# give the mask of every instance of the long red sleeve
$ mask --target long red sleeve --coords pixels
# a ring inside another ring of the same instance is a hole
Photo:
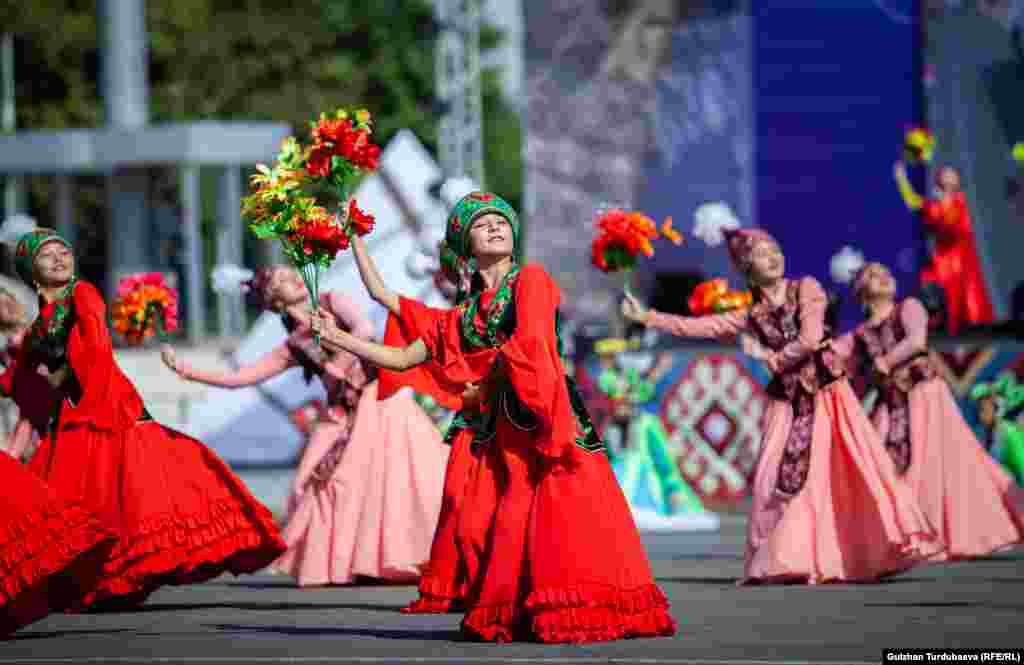
[[[385,346],[406,347],[418,340],[423,340],[433,356],[431,360],[417,367],[401,372],[397,372],[380,368],[378,374],[378,396],[383,400],[395,394],[400,388],[408,386],[420,393],[429,395],[446,408],[457,410],[462,408],[461,396],[465,385],[451,380],[437,363],[438,351],[443,342],[440,338],[448,318],[458,314],[453,310],[443,310],[429,307],[411,299],[400,297],[400,315],[389,314],[383,342]]]
[[[73,295],[76,318],[69,335],[67,353],[70,366],[82,390],[78,403],[65,409],[62,414],[62,425],[87,425],[98,429],[115,431],[129,427],[141,417],[144,407],[141,397],[117,365],[113,353],[111,338],[106,324],[105,303],[95,287],[85,282],[78,282]]]
[[[542,454],[557,458],[562,457],[575,442],[576,422],[569,398],[565,377],[565,368],[558,353],[555,320],[560,298],[558,288],[553,279],[538,264],[529,264],[520,271],[515,288],[516,326],[511,338],[499,348],[504,362],[504,369],[518,398],[539,421],[539,432],[537,438]]]

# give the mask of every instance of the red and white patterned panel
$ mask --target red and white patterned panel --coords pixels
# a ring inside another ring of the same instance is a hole
[[[734,502],[746,496],[761,442],[762,423],[768,400],[761,384],[735,356],[724,354],[693,355],[679,354],[688,364],[680,378],[668,391],[662,402],[661,415],[674,447],[681,451],[678,461],[681,472],[691,485],[703,498],[721,502]]]

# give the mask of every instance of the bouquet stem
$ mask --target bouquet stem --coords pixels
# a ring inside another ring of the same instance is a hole
[[[311,298],[311,313],[315,313],[319,305],[319,285],[320,269],[317,264],[306,264],[302,266],[300,271]],[[314,331],[313,337],[314,343],[320,344],[320,334]]]
[[[633,274],[632,269],[626,269],[621,272],[623,284],[622,288],[625,295],[631,298],[636,298],[636,296],[632,289],[632,281]]]

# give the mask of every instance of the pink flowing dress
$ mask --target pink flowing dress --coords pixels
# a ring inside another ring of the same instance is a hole
[[[226,376],[189,369],[187,377],[213,385],[237,387],[260,383],[292,367],[303,366],[309,374],[320,376],[328,397],[298,467],[289,504],[289,518],[282,535],[289,548],[271,567],[273,571],[294,576],[300,586],[352,583],[359,576],[398,582],[415,582],[429,558],[431,542],[438,519],[448,450],[436,425],[414,400],[410,389],[380,401],[371,368],[350,353],[342,352],[327,360],[307,325],[289,325],[292,332],[286,341],[252,365]],[[335,315],[338,326],[365,340],[373,337],[373,324],[357,304],[338,292],[325,293],[321,302]]]
[[[753,481],[753,507],[749,517],[744,582],[815,582],[868,581],[906,569],[940,549],[937,537],[906,487],[900,483],[880,441],[844,375],[841,360],[834,352],[818,350],[825,336],[826,295],[814,278],[788,281],[785,302],[777,307],[763,300],[746,309],[701,317],[681,317],[652,311],[647,325],[675,335],[729,340],[744,332],[753,335],[768,352],[766,362],[775,375],[767,390],[772,398],[763,423],[764,433]]]
[[[1024,492],[1006,471],[988,455],[963,418],[948,387],[935,368],[927,349],[928,313],[917,299],[909,298],[899,303],[888,317],[876,323],[864,323],[834,342],[836,351],[851,359],[851,365],[870,369],[876,362],[889,371],[889,378],[880,385],[880,396],[872,411],[872,420],[890,455],[895,469],[913,492],[930,523],[938,530],[946,549],[937,559],[962,559],[982,556],[1024,542]]]

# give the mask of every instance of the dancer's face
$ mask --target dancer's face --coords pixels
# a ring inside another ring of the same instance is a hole
[[[33,265],[36,280],[42,287],[54,287],[68,283],[74,275],[75,262],[73,254],[67,246],[57,241],[51,241],[46,243],[37,251]]]
[[[985,396],[978,403],[978,412],[979,420],[986,429],[991,429],[995,426],[997,418],[997,408],[996,401],[993,397]]]
[[[860,294],[862,301],[875,301],[894,298],[896,293],[896,282],[891,272],[885,266],[878,264],[873,264],[865,269],[864,284]]]
[[[751,257],[750,278],[752,282],[758,285],[766,285],[775,282],[784,276],[785,268],[784,256],[778,244],[770,240],[761,240],[752,248]]]
[[[941,190],[948,193],[960,190],[960,177],[957,171],[951,167],[943,167],[939,172],[936,179],[938,185]]]
[[[512,226],[506,218],[496,213],[488,213],[474,220],[469,232],[471,254],[478,259],[485,257],[492,258],[500,258],[511,256],[514,251],[514,240]]]
[[[273,297],[272,301],[273,309],[279,311],[285,308],[305,302],[308,296],[308,292],[302,279],[296,270],[282,268],[275,271],[271,280],[269,287]]]

